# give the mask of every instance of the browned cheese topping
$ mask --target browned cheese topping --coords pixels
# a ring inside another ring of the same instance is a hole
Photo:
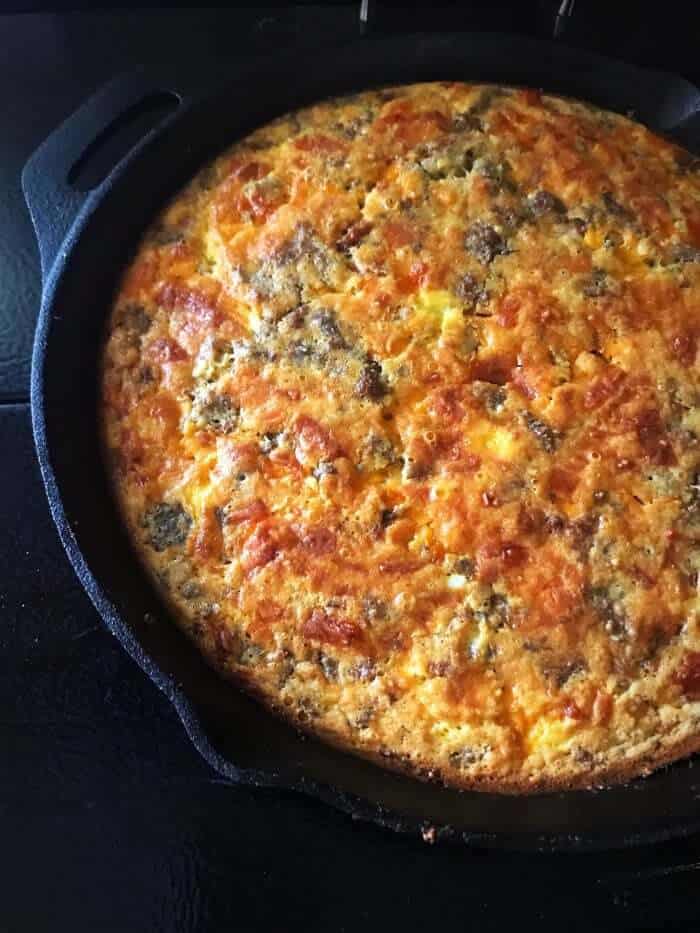
[[[631,120],[576,102],[509,88],[442,83],[388,89],[322,103],[264,126],[220,156],[168,205],[142,240],[116,294],[104,353],[102,426],[115,490],[137,550],[182,624],[213,664],[307,730],[387,764],[463,786],[515,792],[597,783],[631,776],[700,747],[700,631],[698,625],[700,498],[698,339],[700,332],[700,162]]]

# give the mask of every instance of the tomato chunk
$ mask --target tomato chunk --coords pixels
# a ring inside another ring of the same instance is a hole
[[[524,546],[512,541],[496,541],[487,543],[480,547],[476,554],[478,573],[479,578],[485,582],[490,582],[511,570],[521,566],[527,561],[528,551]]]
[[[279,543],[271,528],[265,525],[258,525],[253,533],[246,542],[241,553],[241,563],[245,571],[249,573],[262,567],[273,561],[279,552]]]
[[[244,522],[257,522],[267,516],[268,512],[266,504],[261,499],[256,499],[228,513],[226,520],[227,524],[238,524]]]
[[[158,363],[163,363],[178,362],[187,359],[188,355],[181,345],[172,339],[163,337],[155,340],[148,348],[147,353],[149,358]]]
[[[362,628],[354,621],[330,614],[322,609],[314,609],[308,619],[302,624],[301,631],[305,638],[330,644],[342,646],[347,646],[361,639],[362,635]]]
[[[194,547],[195,553],[204,561],[212,559],[219,560],[223,546],[223,538],[220,524],[215,509],[207,508],[201,518],[195,538]]]
[[[612,367],[593,381],[586,391],[584,397],[584,407],[589,410],[596,408],[614,395],[624,377],[624,373],[616,368]]]
[[[307,456],[312,453],[328,459],[333,459],[341,455],[341,449],[329,430],[311,417],[306,415],[300,415],[296,422],[297,446],[297,458],[300,462],[304,462]]]
[[[300,541],[303,548],[313,554],[318,556],[331,553],[336,550],[336,535],[332,530],[320,526],[305,528],[300,534]]]
[[[692,651],[686,654],[680,664],[675,673],[674,678],[675,682],[680,686],[684,694],[690,698],[700,698],[700,652]]]

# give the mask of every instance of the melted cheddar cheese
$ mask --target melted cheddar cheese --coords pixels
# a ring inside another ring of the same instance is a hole
[[[262,127],[219,157],[167,206],[143,238],[116,294],[104,352],[102,425],[114,487],[137,550],[183,626],[215,666],[304,728],[385,764],[462,786],[514,792],[597,783],[632,776],[700,747],[700,633],[698,625],[700,506],[698,337],[700,332],[700,185],[697,160],[628,119],[574,101],[508,88],[442,83],[387,89],[322,103]]]

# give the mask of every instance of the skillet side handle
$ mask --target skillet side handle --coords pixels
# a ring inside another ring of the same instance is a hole
[[[22,172],[22,187],[38,242],[44,284],[64,241],[83,204],[90,198],[92,191],[78,191],[69,183],[69,175],[89,147],[101,138],[112,125],[146,98],[159,93],[168,93],[178,98],[177,107],[161,119],[117,164],[121,164],[152,135],[158,133],[189,100],[189,93],[180,89],[180,80],[164,71],[141,68],[115,78],[100,89],[53,131],[28,160]],[[107,178],[92,190],[99,190]]]

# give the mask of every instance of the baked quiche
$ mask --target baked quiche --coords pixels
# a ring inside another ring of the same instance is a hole
[[[321,103],[264,125],[215,159],[163,210],[141,241],[115,296],[103,355],[101,423],[109,472],[134,546],[181,625],[215,667],[306,731],[393,768],[461,787],[513,793],[595,785],[630,778],[700,748],[700,496],[698,339],[700,332],[700,162],[626,117],[535,91],[458,83],[429,83],[371,91]]]

